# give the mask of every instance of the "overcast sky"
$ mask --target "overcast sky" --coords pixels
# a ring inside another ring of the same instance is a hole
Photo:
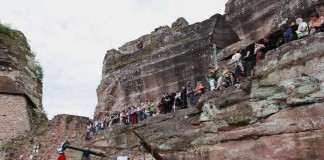
[[[205,20],[217,13],[223,14],[227,0],[90,0],[0,0],[0,16],[1,23],[7,23],[24,33],[28,40],[32,51],[37,53],[37,59],[43,67],[45,76],[43,83],[43,106],[50,119],[57,114],[69,114],[85,116],[92,118],[97,101],[96,89],[100,83],[103,58],[107,50],[120,47],[127,42],[149,33],[159,26],[170,25],[179,17],[184,17],[191,24]]]

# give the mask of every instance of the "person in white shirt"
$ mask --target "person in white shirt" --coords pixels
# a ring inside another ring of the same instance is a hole
[[[231,60],[228,65],[235,63],[235,67],[239,66],[242,72],[244,72],[244,68],[241,61],[241,55],[240,51],[238,51],[235,49],[233,50],[237,52],[232,56]]]
[[[309,31],[308,26],[306,22],[305,21],[304,23],[302,18],[297,18],[296,20],[296,24],[298,24],[298,28],[296,32],[298,36],[298,40],[299,39],[303,38],[309,35]]]
[[[245,71],[242,63],[242,56],[240,52],[241,51],[238,51],[235,47],[233,50],[235,54],[232,56],[231,61],[227,64],[230,65],[234,63],[235,63],[235,69],[234,74],[236,78],[236,83],[240,84],[238,83],[240,83],[239,76],[240,78],[240,73],[244,75],[245,75]],[[240,68],[241,72],[239,70]]]
[[[181,93],[178,89],[178,91],[176,91],[175,102],[173,108],[173,112],[176,112],[176,110],[180,109],[181,101],[180,96],[181,98]]]

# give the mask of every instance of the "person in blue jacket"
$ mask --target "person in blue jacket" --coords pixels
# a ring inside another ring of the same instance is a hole
[[[283,27],[284,35],[284,39],[285,43],[288,43],[291,36],[292,36],[293,32],[291,28],[286,24],[284,24]]]

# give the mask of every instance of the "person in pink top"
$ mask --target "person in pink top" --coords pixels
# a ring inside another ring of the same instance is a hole
[[[315,12],[311,14],[311,19],[309,23],[310,33],[312,34],[316,32],[324,32],[324,17],[319,15],[319,13]]]

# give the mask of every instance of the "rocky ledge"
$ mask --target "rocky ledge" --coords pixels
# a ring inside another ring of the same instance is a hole
[[[133,155],[137,149],[139,140],[131,133],[132,130],[136,131],[159,152],[168,159],[204,160],[225,159],[320,159],[324,156],[323,152],[324,136],[324,110],[323,106],[324,96],[324,79],[323,75],[324,61],[324,34],[320,33],[301,40],[293,41],[267,53],[266,58],[256,65],[256,76],[251,82],[245,82],[241,89],[231,88],[226,89],[221,92],[209,92],[200,98],[197,108],[191,108],[177,112],[173,114],[159,115],[133,126],[115,126],[100,133],[91,141],[90,146],[111,155]],[[143,158],[143,153],[139,153],[137,159]]]

